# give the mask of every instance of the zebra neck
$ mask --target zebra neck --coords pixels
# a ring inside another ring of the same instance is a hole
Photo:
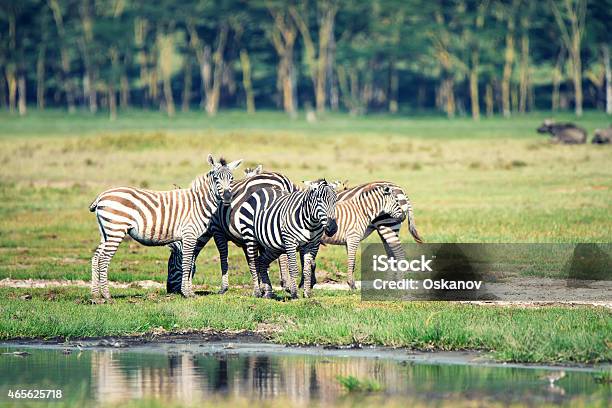
[[[381,214],[381,206],[379,202],[378,198],[370,194],[361,194],[358,199],[360,207],[364,209],[364,211],[369,218],[369,219],[373,219]]]
[[[315,218],[315,210],[310,202],[308,193],[306,193],[301,204],[298,209],[296,216],[296,221],[304,227],[310,230],[317,230],[320,226],[320,221]]]
[[[208,220],[217,209],[219,205],[219,200],[214,195],[212,190],[213,186],[211,184],[210,177],[207,181],[201,188],[195,189],[190,189],[190,197],[194,205],[193,210],[204,218]]]

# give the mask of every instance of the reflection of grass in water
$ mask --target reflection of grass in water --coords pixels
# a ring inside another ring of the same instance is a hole
[[[363,379],[361,380],[351,375],[346,376],[338,375],[336,378],[337,380],[344,389],[349,392],[378,392],[383,390],[382,385],[377,381],[373,379]]]
[[[593,375],[594,380],[598,383],[603,384],[612,384],[612,368],[611,370],[603,371],[598,372]]]

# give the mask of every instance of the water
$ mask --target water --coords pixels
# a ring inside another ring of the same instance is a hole
[[[8,399],[8,389],[61,389],[63,404],[81,406],[116,406],[134,399],[158,400],[161,405],[168,400],[179,404],[252,405],[251,401],[289,405],[323,405],[338,404],[349,406],[380,404],[401,406],[434,403],[439,406],[509,404],[538,406],[544,404],[609,406],[612,401],[611,386],[596,383],[592,369],[564,369],[565,376],[551,385],[546,377],[561,371],[557,368],[545,367],[536,368],[487,363],[483,356],[472,353],[409,353],[403,350],[368,349],[360,350],[325,350],[318,348],[291,348],[265,344],[189,343],[158,344],[125,348],[101,348],[86,344],[81,351],[71,346],[71,354],[64,354],[63,347],[0,345],[2,353],[24,350],[32,354],[26,356],[0,355],[0,406],[21,406],[24,402]],[[373,380],[381,385],[382,390],[374,393],[349,393],[337,380],[338,375]]]

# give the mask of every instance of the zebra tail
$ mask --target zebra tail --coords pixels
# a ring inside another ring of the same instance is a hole
[[[100,196],[99,196],[90,204],[89,209],[90,212],[94,212],[96,210],[98,203],[100,199]]]
[[[417,230],[414,219],[413,209],[411,204],[408,209],[408,213],[407,215],[409,232],[417,243],[423,243],[423,241],[418,231]]]

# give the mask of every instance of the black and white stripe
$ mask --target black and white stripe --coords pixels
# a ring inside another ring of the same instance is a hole
[[[377,181],[350,188],[338,193],[338,201],[336,207],[338,230],[333,236],[322,236],[322,245],[345,245],[347,252],[347,282],[351,289],[355,288],[354,277],[355,261],[357,252],[360,242],[366,239],[372,232],[377,231],[388,255],[398,259],[405,259],[405,253],[399,238],[399,233],[403,220],[408,219],[409,232],[418,243],[423,242],[415,226],[411,202],[403,190],[395,184],[387,181]],[[281,284],[285,286],[287,271],[286,261],[281,257],[279,264],[281,272]],[[311,276],[313,277],[312,286],[315,283],[313,270]]]
[[[183,273],[181,287],[181,293],[185,296],[193,296],[190,268],[197,239],[207,231],[212,217],[221,202],[226,206],[230,204],[232,193],[232,170],[240,165],[241,160],[227,164],[223,159],[217,164],[209,154],[208,162],[211,166],[211,170],[193,181],[189,189],[178,189],[167,191],[156,191],[125,187],[110,189],[100,194],[90,206],[90,211],[95,212],[101,236],[101,241],[92,258],[92,274],[91,293],[94,298],[101,293],[104,298],[110,298],[107,278],[108,266],[119,245],[127,234],[143,245],[153,246],[164,245],[174,242],[181,242],[183,257]]]
[[[253,282],[254,296],[261,296],[259,281],[264,285],[264,296],[269,297],[273,295],[268,272],[269,264],[283,254],[287,254],[289,270],[289,289],[293,298],[297,297],[296,279],[298,272],[296,252],[300,251],[303,255],[303,266],[305,275],[304,296],[310,296],[310,272],[315,261],[323,233],[334,235],[337,229],[335,210],[337,197],[334,187],[324,180],[308,183],[305,190],[288,193],[275,189],[262,189],[253,193],[238,209],[238,226],[243,240]]]
[[[228,270],[228,241],[232,242],[240,247],[244,247],[243,237],[238,225],[238,209],[254,192],[264,188],[273,188],[282,191],[291,192],[299,190],[287,177],[279,173],[262,171],[261,165],[254,169],[245,169],[245,178],[232,183],[233,196],[229,206],[220,207],[211,220],[210,227],[206,234],[199,238],[194,251],[194,264],[192,268],[192,277],[195,272],[195,258],[212,237],[219,251],[222,279],[220,293],[225,293],[229,287]],[[176,292],[180,289],[183,275],[182,260],[182,246],[180,242],[176,242],[170,245],[171,253],[168,262],[168,276],[167,289],[169,293]]]

